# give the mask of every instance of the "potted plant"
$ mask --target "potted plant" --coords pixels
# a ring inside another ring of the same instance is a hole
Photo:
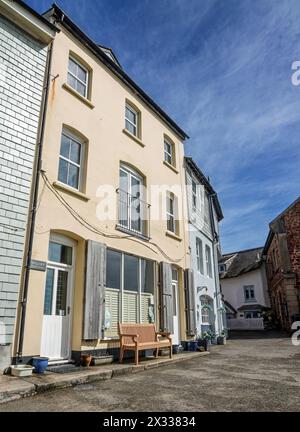
[[[220,334],[217,338],[217,343],[218,345],[222,345],[226,344],[226,334],[224,330],[222,330]]]
[[[88,354],[82,354],[81,357],[81,365],[84,367],[89,367],[92,360],[92,356],[89,352]]]
[[[197,338],[198,348],[203,346],[205,351],[209,351],[210,343],[210,339],[209,334],[208,332],[204,332],[202,336],[198,336]]]

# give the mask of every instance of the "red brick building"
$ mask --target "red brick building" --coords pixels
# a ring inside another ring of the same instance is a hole
[[[291,328],[291,323],[296,320],[300,320],[300,197],[295,201],[269,224],[270,230],[263,252],[266,262],[268,285],[269,293],[271,301],[271,306],[282,328],[289,331]]]

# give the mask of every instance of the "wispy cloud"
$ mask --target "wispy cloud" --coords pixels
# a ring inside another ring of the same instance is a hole
[[[219,193],[225,216],[222,226],[222,240],[224,252],[263,244],[267,233],[269,221],[299,195],[300,175],[300,88],[291,85],[291,63],[300,59],[300,4],[298,0],[269,1],[265,0],[188,0],[104,0],[96,2],[92,0],[59,0],[59,5],[96,41],[114,48],[124,68],[192,137],[186,144],[186,150],[199,164],[202,170],[209,176]],[[41,11],[50,5],[44,0],[27,0],[30,4]]]

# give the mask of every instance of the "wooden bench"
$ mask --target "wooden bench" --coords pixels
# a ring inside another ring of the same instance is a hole
[[[139,351],[151,349],[156,349],[156,358],[158,357],[158,353],[159,349],[164,348],[169,348],[170,358],[172,358],[172,340],[170,333],[162,332],[156,332],[155,325],[153,324],[139,324],[119,323],[118,327],[119,331],[120,341],[120,364],[123,360],[123,356],[125,351],[135,351],[135,362],[138,366],[139,356]],[[166,338],[164,339],[160,339],[160,335]]]

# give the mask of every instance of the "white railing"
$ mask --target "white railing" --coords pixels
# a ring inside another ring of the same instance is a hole
[[[227,320],[227,328],[230,330],[262,330],[264,329],[264,325],[263,318],[233,318]]]

